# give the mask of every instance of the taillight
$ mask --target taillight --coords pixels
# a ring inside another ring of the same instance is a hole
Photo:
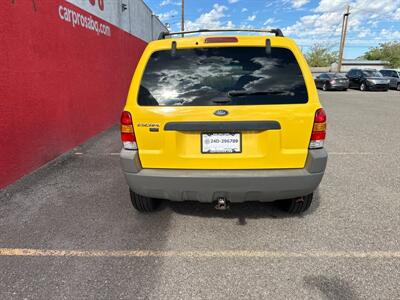
[[[123,111],[121,115],[121,140],[123,144],[124,149],[129,150],[138,150],[137,146],[136,139],[133,126],[132,118],[130,113],[126,111]]]
[[[323,148],[326,135],[326,115],[324,109],[321,108],[316,111],[314,121],[313,130],[311,136],[309,147],[309,149],[316,149]]]

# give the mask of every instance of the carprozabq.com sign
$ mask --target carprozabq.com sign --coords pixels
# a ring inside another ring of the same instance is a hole
[[[129,1],[124,1],[127,7],[126,11],[121,9],[121,0],[64,0],[67,2],[74,5],[80,9],[85,11],[91,15],[96,17],[106,22],[106,23],[102,25],[111,24],[120,29],[126,32],[131,33],[131,26],[129,16],[131,7],[130,3],[139,0]],[[101,34],[101,27],[99,25],[99,30]]]
[[[99,35],[101,34],[107,36],[111,36],[111,29],[109,26],[99,22],[93,19],[91,15],[87,16],[75,11],[75,10],[60,5],[58,10],[59,12],[59,17],[63,20],[72,24],[73,27],[80,26],[90,30],[95,31]]]
[[[111,36],[111,28],[107,25],[94,19],[93,19],[92,15],[85,15],[78,12],[73,9],[66,7],[62,5],[59,5],[58,10],[59,16],[61,20],[71,23],[73,27],[79,26],[95,32],[99,35]],[[102,11],[104,11],[104,0],[98,0],[98,8]],[[96,0],[87,0],[92,6],[96,5]]]

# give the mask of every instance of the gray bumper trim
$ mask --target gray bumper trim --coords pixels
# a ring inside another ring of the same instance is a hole
[[[188,170],[166,169],[141,169],[140,162],[136,151],[121,150],[121,164],[127,181],[130,188],[137,193],[144,196],[179,201],[191,200],[203,202],[215,201],[219,197],[226,197],[230,202],[260,201],[267,202],[282,199],[292,198],[309,194],[317,188],[323,176],[327,160],[327,152],[323,149],[310,151],[304,169],[254,170]]]
[[[324,149],[316,149],[314,150],[309,150],[309,152],[306,160],[305,169],[310,173],[319,173],[324,172],[327,164],[327,160],[328,156],[326,150]]]
[[[120,161],[122,169],[125,173],[137,173],[141,170],[142,170],[141,164],[138,153],[137,151],[129,150],[122,149],[120,153]]]
[[[171,122],[166,124],[164,128],[165,131],[228,131],[258,131],[273,130],[277,130],[281,129],[280,123],[276,121],[249,121],[227,122],[216,122]]]

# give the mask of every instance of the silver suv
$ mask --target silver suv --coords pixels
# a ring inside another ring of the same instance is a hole
[[[390,85],[389,85],[391,89],[398,89],[396,90],[400,91],[400,70],[392,69],[384,69],[379,71],[382,75],[388,79],[390,79]]]

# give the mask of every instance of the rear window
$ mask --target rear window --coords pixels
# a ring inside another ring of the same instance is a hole
[[[179,49],[173,57],[171,49],[153,53],[146,67],[142,79],[138,97],[138,104],[144,106],[182,106],[243,105],[290,104],[306,103],[308,99],[307,91],[301,70],[292,52],[284,48],[272,48],[271,54],[267,54],[264,47],[225,47],[221,48],[209,48]]]
[[[369,77],[383,77],[381,73],[377,71],[371,70],[364,70],[363,72],[364,76]]]
[[[345,78],[347,77],[343,74],[337,73],[335,73],[333,77],[336,78],[340,78],[338,79]]]

